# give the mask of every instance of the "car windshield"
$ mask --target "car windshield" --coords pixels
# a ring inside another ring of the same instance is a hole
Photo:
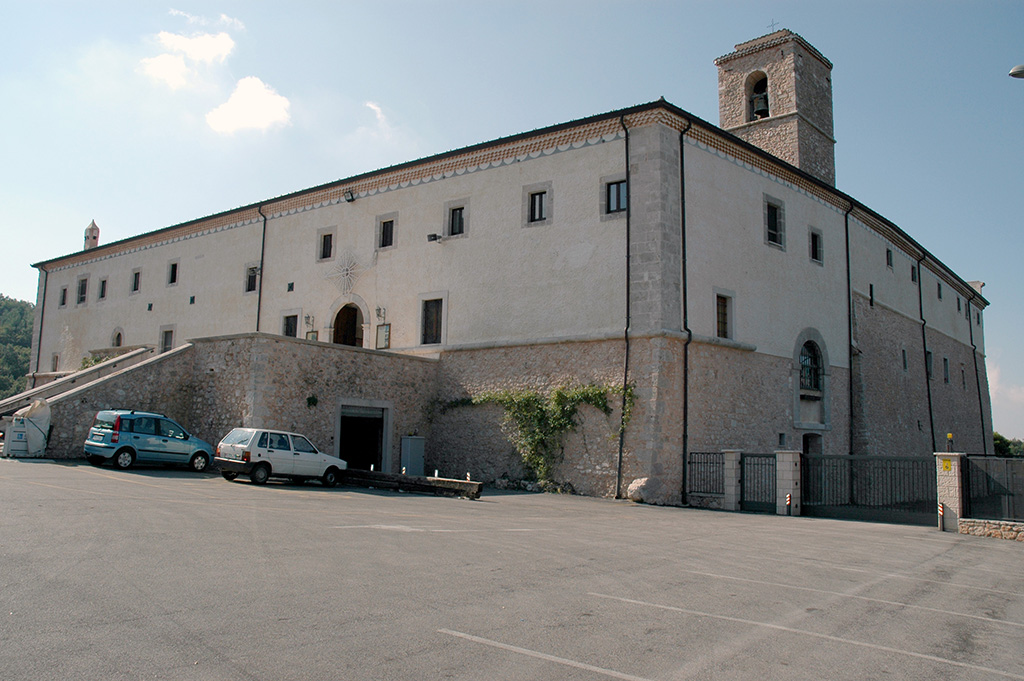
[[[223,438],[222,443],[228,445],[247,445],[255,432],[247,429],[235,428],[228,435]]]

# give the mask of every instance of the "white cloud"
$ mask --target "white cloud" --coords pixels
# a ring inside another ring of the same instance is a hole
[[[193,61],[210,63],[214,61],[223,62],[233,49],[235,44],[233,39],[226,33],[222,32],[217,34],[202,34],[190,37],[163,31],[157,35],[158,40],[164,47],[173,52],[180,52]]]
[[[169,11],[169,15],[183,18],[190,24],[205,26],[216,23],[240,30],[244,30],[245,27],[242,21],[228,16],[222,13],[216,20],[211,20],[205,17],[190,14],[186,12],[172,8]]]
[[[194,72],[186,65],[183,55],[162,54],[156,57],[142,59],[140,70],[146,75],[156,80],[163,82],[173,89],[177,89],[188,85]]]
[[[376,126],[371,127],[363,126],[356,131],[356,134],[363,137],[368,137],[378,139],[382,141],[390,142],[394,136],[392,127],[385,116],[381,107],[377,103],[370,101],[366,101],[365,106],[374,112],[376,120]]]
[[[206,121],[214,131],[224,134],[231,134],[237,131],[249,129],[264,130],[276,125],[287,125],[290,121],[289,107],[290,103],[288,99],[278,94],[258,78],[250,76],[239,81],[228,101],[206,114]]]

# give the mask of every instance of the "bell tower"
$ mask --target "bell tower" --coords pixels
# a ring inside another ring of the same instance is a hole
[[[720,127],[833,186],[835,182],[831,62],[796,33],[784,29],[734,46],[736,51],[715,60],[718,71],[719,89]]]
[[[90,250],[97,247],[99,243],[99,237],[100,231],[94,220],[93,220],[85,230],[84,237],[84,250]]]

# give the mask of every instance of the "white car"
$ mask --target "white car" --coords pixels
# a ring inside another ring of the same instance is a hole
[[[235,428],[217,445],[215,461],[225,479],[233,480],[240,474],[246,474],[253,484],[265,484],[270,477],[290,479],[297,482],[318,478],[325,487],[336,486],[341,469],[347,469],[347,463],[339,458],[320,452],[307,438],[299,434],[272,430],[248,428]]]

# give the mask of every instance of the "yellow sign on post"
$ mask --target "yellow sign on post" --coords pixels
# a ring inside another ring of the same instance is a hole
[[[950,459],[942,459],[942,470],[945,471],[951,471],[952,467],[952,464]]]

